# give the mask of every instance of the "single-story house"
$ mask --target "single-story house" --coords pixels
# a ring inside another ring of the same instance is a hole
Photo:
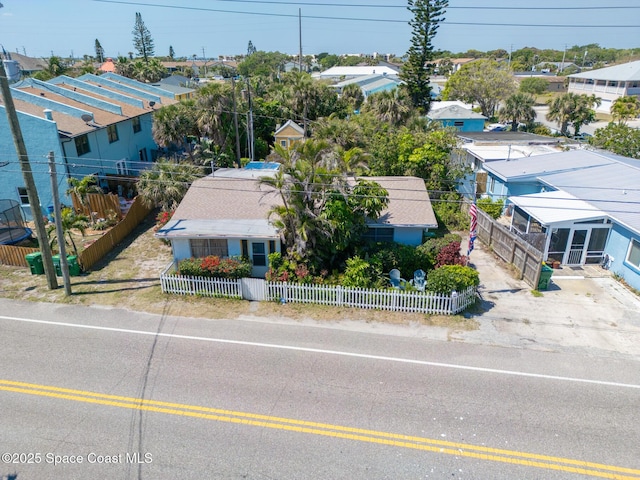
[[[628,96],[640,96],[640,60],[609,67],[573,74],[568,76],[569,81],[568,92],[579,94],[595,95],[602,100],[602,104],[596,109],[603,112],[609,113],[613,102],[619,97]]]
[[[269,213],[274,206],[281,205],[280,193],[259,183],[257,179],[276,171],[265,169],[220,169],[213,174],[195,181],[176,210],[170,222],[157,232],[156,237],[171,240],[174,261],[192,257],[203,257],[208,255],[231,256],[245,256],[253,262],[252,276],[263,277],[268,270],[268,254],[281,251],[280,233],[269,218]],[[375,241],[393,241],[416,246],[422,243],[425,231],[437,228],[437,221],[423,180],[416,177],[367,177],[383,186],[389,192],[389,203],[378,219],[370,221],[366,238]]]
[[[440,123],[445,127],[453,127],[460,131],[470,131],[480,132],[484,130],[484,124],[487,119],[484,115],[474,112],[473,110],[464,108],[457,105],[453,105],[448,107],[432,110],[427,114],[427,118],[432,121],[436,121]]]
[[[343,90],[347,85],[356,84],[362,91],[364,98],[366,98],[372,94],[383,91],[393,90],[403,83],[397,75],[377,74],[373,74],[350,78],[339,82],[331,86],[340,96]]]
[[[274,134],[275,140],[275,144],[279,145],[287,150],[296,143],[304,140],[304,129],[299,125],[291,120],[289,120],[281,126],[277,126],[276,130]]]
[[[311,75],[313,77],[319,79],[341,80],[371,75],[397,75],[399,70],[389,64],[384,65],[378,65],[372,66],[368,65],[358,66],[334,66],[322,72],[317,72]]]
[[[486,193],[488,184],[487,170],[483,167],[488,163],[502,160],[507,161],[522,158],[559,152],[567,139],[562,137],[549,137],[523,132],[502,131],[498,132],[459,132],[458,136],[462,143],[452,154],[454,161],[469,169],[470,173],[458,184],[458,191],[467,198],[474,199]]]
[[[634,288],[640,289],[640,193],[637,186],[640,182],[640,166],[637,161],[602,151],[576,150],[509,161],[496,161],[485,165],[488,177],[487,195],[507,200],[506,214],[510,219],[510,228],[525,238],[544,253],[545,259],[569,266],[604,263]]]

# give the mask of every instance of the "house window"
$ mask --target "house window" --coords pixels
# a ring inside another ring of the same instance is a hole
[[[489,186],[489,192],[494,193],[495,185],[495,177],[490,177]]]
[[[148,160],[148,158],[146,149],[140,149],[139,152],[139,158],[141,162],[147,162]]]
[[[367,240],[375,242],[392,242],[394,234],[394,228],[378,227],[370,227],[364,237]]]
[[[29,202],[27,190],[25,187],[19,187],[17,188],[20,201],[21,205],[29,205]]]
[[[242,257],[246,259],[248,259],[249,258],[248,241],[249,240],[241,240]]]
[[[283,147],[287,147],[287,141],[285,140],[280,140],[280,145]]]
[[[253,265],[256,266],[266,266],[266,260],[265,243],[252,243]]]
[[[460,127],[464,126],[464,121],[454,121],[454,126],[456,127]]]
[[[114,142],[118,141],[118,137],[117,126],[114,124],[107,126],[107,131],[108,135],[109,143],[114,143]]]
[[[75,138],[75,143],[77,155],[80,156],[90,152],[90,147],[88,137],[87,135],[82,135]]]
[[[116,162],[116,171],[118,175],[126,175],[129,173],[128,172],[125,160],[121,160]]]
[[[269,253],[275,253],[276,251],[276,242],[273,240],[269,240]]]
[[[637,268],[640,268],[640,242],[632,238],[629,248],[626,261],[630,264]]]
[[[136,133],[140,132],[141,130],[141,122],[139,117],[133,117],[132,120],[133,132]]]
[[[191,239],[190,241],[191,255],[196,258],[200,258],[212,255],[220,257],[228,257],[228,245],[226,239]]]

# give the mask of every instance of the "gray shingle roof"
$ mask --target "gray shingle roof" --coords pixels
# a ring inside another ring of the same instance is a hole
[[[256,179],[248,179],[208,176],[195,181],[183,199],[166,228],[157,234],[169,236],[185,236],[184,226],[194,228],[193,234],[200,232],[211,231],[211,224],[217,229],[225,221],[234,221],[233,225],[228,225],[234,236],[242,236],[242,228],[245,228],[244,236],[248,235],[251,229],[261,229],[264,233],[269,230],[266,224],[271,207],[282,204],[279,194],[265,186],[260,186]],[[423,179],[415,177],[367,177],[364,179],[376,181],[389,192],[389,205],[374,225],[434,228],[438,226]],[[176,225],[181,225],[180,230],[176,230]],[[206,221],[210,222],[209,228]]]

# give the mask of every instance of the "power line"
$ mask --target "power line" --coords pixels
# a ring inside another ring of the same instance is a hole
[[[294,14],[240,11],[216,9],[200,7],[191,7],[175,5],[168,5],[125,1],[121,0],[92,0],[96,2],[153,7],[197,11],[204,11],[220,13],[228,13],[246,15],[292,18],[299,18],[299,16]],[[570,28],[638,28],[638,25],[611,25],[595,24],[591,25],[565,24],[536,24],[477,22],[462,22],[448,21],[445,19],[440,24],[447,25],[474,26],[495,26],[518,27]],[[301,15],[305,19],[328,20],[365,22],[394,23],[402,23],[406,24],[407,20],[380,18],[346,17],[310,15]],[[524,7],[511,7],[514,9],[520,8],[525,9]],[[491,8],[502,9],[502,7],[493,7]],[[628,7],[631,8],[640,8],[640,7]],[[562,9],[561,6],[556,9]]]

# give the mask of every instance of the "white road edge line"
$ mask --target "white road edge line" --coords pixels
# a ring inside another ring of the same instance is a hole
[[[62,327],[81,328],[93,330],[170,338],[247,346],[295,351],[377,360],[444,368],[481,372],[487,373],[553,380],[636,389],[640,389],[640,385],[559,376],[477,367],[409,359],[331,350],[263,343],[202,337],[135,330],[60,322],[56,322],[0,315],[0,319],[21,322],[42,324]]]

